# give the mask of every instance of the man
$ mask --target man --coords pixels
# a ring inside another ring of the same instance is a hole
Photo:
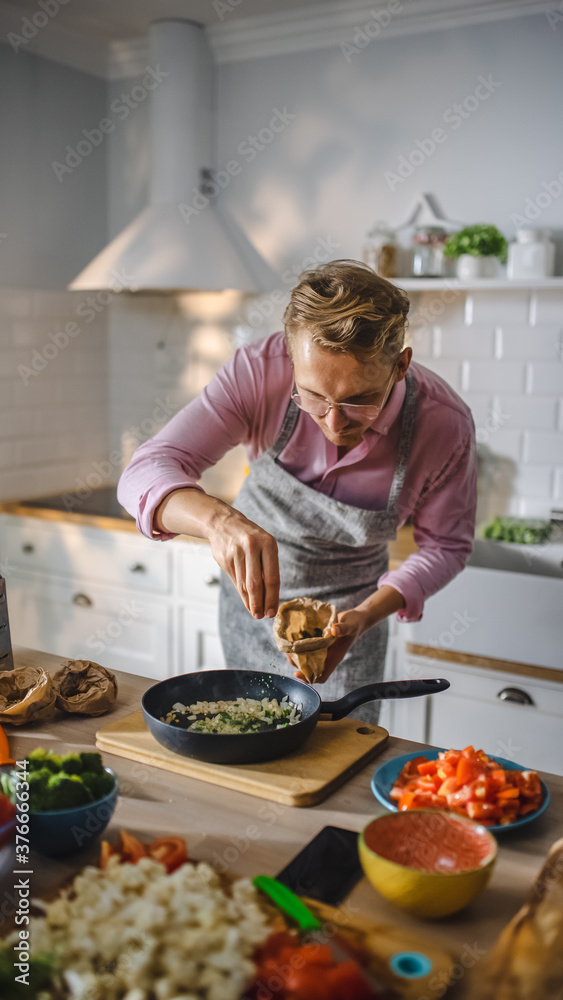
[[[472,547],[476,502],[476,457],[474,428],[470,410],[442,379],[411,361],[412,349],[403,345],[409,304],[405,293],[361,263],[344,259],[302,274],[284,315],[285,331],[240,348],[200,395],[172,419],[164,429],[138,449],[117,487],[120,501],[136,518],[141,533],[164,541],[180,533],[207,538],[222,573],[220,609],[221,638],[228,667],[289,671],[293,669],[275,645],[271,623],[281,600],[305,595],[334,603],[340,611],[322,677],[323,697],[333,698],[382,676],[387,638],[387,617],[394,612],[402,622],[421,619],[425,599],[447,584],[464,566]],[[250,471],[233,506],[206,494],[197,484],[202,472],[240,442],[247,447]],[[397,571],[388,572],[387,544],[410,516],[418,549]],[[375,712],[370,706],[357,714],[374,720]]]

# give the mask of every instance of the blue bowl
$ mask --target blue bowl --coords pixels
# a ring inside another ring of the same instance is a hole
[[[0,878],[9,870],[14,868],[15,854],[16,826],[16,816],[0,827]]]
[[[398,811],[397,802],[390,797],[390,793],[400,772],[405,764],[416,757],[423,756],[429,760],[437,759],[441,748],[410,752],[394,758],[377,768],[373,775],[371,782],[371,790],[378,801],[390,811]],[[510,824],[500,825],[495,824],[485,827],[491,832],[504,834],[528,824],[543,814],[548,807],[550,800],[550,796],[547,786],[541,781],[543,799],[539,808]],[[488,756],[504,768],[522,771],[532,769],[489,753]]]
[[[29,813],[29,838],[32,849],[44,855],[52,857],[73,854],[90,846],[105,830],[115,810],[119,789],[118,775],[111,769],[105,766],[104,770],[114,779],[114,788],[102,798],[75,808]]]

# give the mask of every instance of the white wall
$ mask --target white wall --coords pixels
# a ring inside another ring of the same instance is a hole
[[[104,149],[97,148],[59,182],[50,163],[65,158],[65,145],[77,146],[83,128],[93,128],[105,112],[106,82],[25,52],[14,53],[9,46],[0,45],[0,133],[3,138],[0,159],[0,232],[6,236],[0,239],[0,499],[13,499],[73,489],[108,455],[106,300],[98,297],[93,310],[85,294],[64,291],[66,285],[104,242],[106,230],[106,178]]]
[[[218,68],[216,168],[235,158],[244,166],[224,193],[225,202],[241,226],[280,274],[279,285],[286,298],[299,270],[319,259],[361,256],[364,233],[381,216],[395,223],[405,218],[418,191],[433,192],[450,218],[464,222],[493,221],[509,238],[515,230],[511,220],[563,167],[560,133],[560,95],[563,84],[562,32],[554,32],[543,15],[411,36],[378,39],[347,61],[340,48],[224,64]],[[435,313],[418,313],[412,326],[416,358],[446,378],[472,406],[484,461],[479,516],[503,512],[546,515],[563,497],[563,369],[560,337],[563,324],[563,295],[543,293],[536,299],[513,290],[501,295],[467,298],[461,293],[449,307],[430,292],[412,306],[422,311],[434,303]],[[175,333],[162,338],[170,323],[170,299],[152,299],[149,310],[123,297],[111,319],[112,382],[110,396],[112,440],[120,442],[130,421],[141,417],[138,399],[153,400],[161,388],[161,370],[168,368],[171,392],[189,378],[187,327],[172,323]],[[147,196],[146,104],[135,110],[109,148],[109,229],[114,236],[144,204]],[[403,183],[388,184],[384,176],[439,126],[448,137]],[[283,307],[265,295],[242,314],[255,335],[279,329]],[[481,76],[501,84],[456,128],[442,118],[449,108],[473,94]],[[268,127],[276,109],[294,116],[252,160],[247,139]],[[563,196],[544,209],[536,222],[563,236]],[[137,348],[133,381],[126,377],[133,343]],[[228,342],[215,360],[218,365],[233,349]],[[127,86],[115,82],[110,88],[112,100]]]
[[[225,64],[219,67],[218,167],[234,156],[245,166],[225,192],[225,200],[243,227],[271,262],[287,268],[309,255],[317,237],[329,233],[339,245],[333,256],[360,257],[365,230],[378,218],[401,222],[419,191],[433,192],[449,218],[467,223],[485,221],[494,223],[509,237],[514,231],[510,215],[522,212],[526,202],[563,169],[560,96],[563,86],[562,29],[553,31],[545,14],[410,36],[386,38],[384,32],[348,62],[340,48]],[[448,136],[411,176],[391,189],[384,172],[397,170],[399,160],[440,126]],[[240,143],[270,122],[274,108],[297,115],[253,160],[239,151]],[[473,95],[481,75],[501,85],[456,129],[442,119],[452,105]],[[543,212],[537,224],[550,227],[563,237],[563,199],[561,195]]]
[[[53,162],[65,163],[67,144],[74,150],[79,142],[85,140],[81,130],[93,130],[104,116],[106,104],[106,82],[100,79],[25,52],[14,53],[10,46],[0,43],[0,132],[2,139],[0,162],[0,232],[7,235],[0,242],[0,287],[15,287],[27,289],[63,289],[101,247],[106,237],[106,184],[105,151],[103,142],[59,180],[52,166]]]

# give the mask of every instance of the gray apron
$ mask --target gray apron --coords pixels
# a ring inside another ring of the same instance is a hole
[[[291,438],[301,412],[290,399],[278,440],[254,461],[233,506],[277,540],[281,583],[279,603],[295,597],[306,596],[333,603],[340,612],[354,608],[376,590],[379,578],[388,568],[387,542],[395,539],[398,525],[398,503],[411,450],[415,418],[416,396],[414,375],[408,371],[402,413],[402,424],[396,464],[386,510],[373,511],[345,504],[303,483],[280,466],[277,460]],[[230,578],[222,571],[219,611],[220,635],[227,666],[232,669],[253,669],[293,676],[294,668],[275,644],[271,619],[252,619]],[[373,626],[357,639],[328,680],[315,688],[324,700],[335,700],[356,687],[382,679],[386,653],[388,625],[386,620]],[[373,703],[355,711],[354,717],[375,723],[379,713],[379,703]]]

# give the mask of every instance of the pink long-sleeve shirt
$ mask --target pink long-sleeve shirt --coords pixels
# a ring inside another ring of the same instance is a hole
[[[228,450],[241,443],[245,445],[250,463],[277,440],[293,386],[293,373],[283,333],[277,333],[238,349],[232,359],[217,373],[201,394],[176,414],[162,430],[138,448],[118,483],[118,500],[136,519],[138,530],[149,538],[165,540],[176,536],[152,530],[154,509],[173,490],[190,487],[200,489],[198,482],[204,470],[214,465]],[[410,515],[419,551],[409,556],[399,569],[382,574],[377,585],[389,584],[402,594],[407,605],[396,614],[403,622],[421,619],[425,600],[448,583],[463,568],[472,548],[475,521],[477,468],[474,426],[470,410],[444,380],[415,362],[410,366],[416,377],[416,415],[412,449],[399,505],[399,527]],[[284,469],[309,486],[351,506],[374,510],[386,508],[397,457],[405,381],[396,384],[386,405],[357,446],[339,459],[337,446],[328,441],[312,418],[301,410],[293,436],[278,458]]]

